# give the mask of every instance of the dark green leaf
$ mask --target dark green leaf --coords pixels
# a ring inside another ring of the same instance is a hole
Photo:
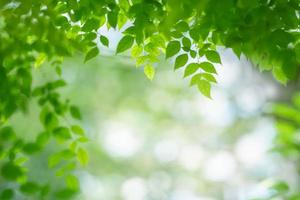
[[[111,27],[116,28],[118,21],[118,12],[114,11],[112,11],[108,13],[107,16],[108,22]]]
[[[81,118],[81,114],[78,107],[74,106],[71,106],[70,109],[70,113],[73,118],[76,119],[80,120]]]
[[[3,127],[0,131],[0,137],[1,141],[5,141],[13,139],[15,137],[15,133],[12,127],[10,127],[6,126],[8,127]]]
[[[100,20],[95,18],[90,18],[92,19],[87,20],[83,26],[82,29],[82,31],[88,32],[90,31],[97,30],[99,28],[100,24]]]
[[[62,141],[63,141],[67,140],[71,138],[71,135],[69,129],[68,129],[64,127],[59,127],[53,130],[53,135],[58,139]]]
[[[37,137],[36,142],[39,146],[43,146],[48,143],[48,142],[50,138],[50,134],[47,132],[44,132],[40,133]]]
[[[179,52],[181,47],[180,42],[178,41],[172,41],[168,43],[166,50],[166,58],[169,58],[173,56]]]
[[[36,183],[32,182],[28,182],[23,184],[20,186],[20,191],[26,194],[31,195],[39,191],[40,188],[39,187]]]
[[[108,38],[102,35],[100,37],[100,42],[105,46],[109,47],[109,42]]]
[[[13,199],[14,195],[14,191],[11,189],[6,189],[2,191],[0,197],[1,200],[8,200]]]
[[[23,172],[20,167],[10,162],[9,162],[7,163],[6,163],[2,166],[1,173],[4,178],[8,180],[15,180],[23,175]]]
[[[176,30],[180,32],[187,32],[189,30],[189,26],[187,22],[183,21],[181,21],[175,25]]]
[[[115,52],[119,53],[123,52],[127,50],[132,47],[132,46],[134,42],[134,38],[131,36],[127,35],[123,37],[118,44],[117,49],[117,51]]]
[[[74,195],[76,195],[77,191],[76,191],[72,189],[65,189],[61,190],[60,189],[57,193],[56,191],[55,197],[58,199],[73,199]]]
[[[23,152],[30,155],[35,153],[39,151],[40,151],[41,147],[40,149],[40,146],[35,143],[27,143],[29,144],[25,144],[23,147]]]
[[[90,49],[87,53],[85,57],[85,58],[84,62],[86,62],[97,56],[99,54],[99,50],[98,47],[93,47],[95,48]]]
[[[192,50],[190,52],[191,57],[194,58],[196,57],[197,53],[196,51]]]
[[[190,49],[191,45],[191,43],[190,39],[189,39],[186,37],[185,36],[182,40],[182,42],[183,46],[189,49]]]
[[[188,60],[188,55],[186,54],[181,54],[183,55],[179,55],[176,59],[175,62],[175,66],[174,68],[175,70],[179,68],[184,66],[186,64]]]

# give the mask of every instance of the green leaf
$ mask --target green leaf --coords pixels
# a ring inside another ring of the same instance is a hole
[[[20,169],[22,168],[10,162],[8,162],[3,165],[1,169],[1,173],[3,177],[4,178],[8,180],[15,180],[23,175],[23,171]]]
[[[88,51],[85,57],[84,63],[85,61],[85,63],[95,57],[99,54],[99,50],[97,46],[93,48]]]
[[[14,195],[14,191],[11,189],[5,189],[1,192],[0,199],[3,200],[8,200],[13,199]]]
[[[198,83],[198,88],[201,93],[205,96],[209,98],[211,98],[211,92],[210,94],[211,90],[211,86],[209,82],[205,80],[199,80]]]
[[[47,109],[43,109],[40,115],[40,119],[41,121],[47,129],[47,130],[51,130],[57,126],[58,124],[58,120],[55,114],[52,113],[47,111]]]
[[[4,141],[13,140],[11,139],[15,138],[15,133],[12,127],[8,126],[7,127],[3,127],[0,131],[0,141]]]
[[[197,74],[192,77],[190,82],[190,86],[197,85],[199,80],[201,80],[202,74],[199,73]]]
[[[190,49],[191,45],[191,42],[189,38],[185,37],[182,39],[182,43],[185,48]]]
[[[36,142],[39,146],[43,146],[48,143],[50,138],[50,134],[47,132],[44,132],[40,133],[37,137]]]
[[[287,193],[289,191],[289,187],[288,184],[282,181],[278,181],[280,182],[275,182],[277,183],[273,184],[271,188],[277,191],[277,192],[282,194],[283,193]]]
[[[166,51],[166,59],[171,57],[178,53],[180,50],[181,46],[179,41],[170,41],[167,46]]]
[[[183,21],[178,22],[175,26],[176,30],[180,32],[187,32],[189,30],[189,26],[187,22]]]
[[[35,62],[34,65],[35,68],[39,68],[46,60],[47,59],[47,55],[44,53],[40,53],[38,57],[37,57]]]
[[[206,72],[213,73],[217,74],[217,73],[214,66],[212,66],[214,65],[208,62],[203,62],[199,64],[199,67],[205,71]]]
[[[175,66],[174,68],[175,70],[182,67],[187,63],[188,59],[188,55],[186,54],[181,54],[183,55],[179,55],[176,59],[175,62]]]
[[[218,52],[211,50],[209,50],[205,52],[205,55],[208,60],[214,63],[219,63],[221,64],[220,54],[219,56]]]
[[[49,192],[50,191],[50,187],[47,183],[47,185],[42,186],[40,190],[40,193],[41,197],[45,197]]]
[[[73,132],[78,135],[83,136],[84,136],[84,131],[81,127],[77,125],[75,125],[71,126],[72,133]]]
[[[40,151],[41,147],[40,149],[40,146],[35,143],[28,143],[24,145],[23,148],[23,152],[30,155],[35,153],[39,151]]]
[[[82,31],[89,32],[95,30],[97,30],[99,28],[100,24],[100,20],[95,18],[90,18],[92,19],[88,19],[85,23],[82,28]]]
[[[27,182],[23,184],[20,187],[20,191],[28,195],[31,195],[39,191],[40,188],[39,187],[36,183],[32,182]]]
[[[71,138],[71,133],[70,135],[69,129],[68,129],[64,127],[59,127],[53,130],[53,134],[58,140],[65,141]]]
[[[153,80],[153,79],[155,75],[155,68],[151,65],[147,64],[144,68],[144,73],[147,77],[149,80]]]
[[[282,66],[274,66],[272,71],[273,75],[276,79],[277,80],[283,84],[286,85],[286,84],[288,80],[287,76],[286,76],[281,67]]]
[[[108,22],[111,27],[116,28],[118,21],[118,12],[114,10],[110,12],[107,14],[107,16]]]
[[[109,47],[109,42],[108,38],[102,35],[100,37],[100,42],[105,46]]]
[[[73,190],[78,190],[79,188],[79,182],[76,176],[69,174],[71,175],[67,175],[65,180],[66,182],[67,187]]]
[[[63,87],[67,85],[65,81],[61,79],[57,80],[53,82],[50,82],[48,85],[48,90],[53,90],[58,88]]]
[[[184,77],[186,77],[196,72],[199,68],[199,64],[197,63],[191,63],[185,68]]]
[[[80,120],[81,118],[81,114],[78,107],[74,106],[71,106],[70,109],[70,113],[73,118],[76,119]]]
[[[131,50],[131,56],[134,58],[138,58],[136,57],[140,56],[143,51],[143,50],[142,46],[134,45]]]
[[[79,138],[76,140],[80,142],[83,143],[89,142],[89,139],[87,137],[83,136]]]
[[[196,57],[197,53],[196,51],[192,50],[190,52],[191,57],[194,58]]]
[[[132,47],[132,46],[134,42],[134,38],[131,36],[127,35],[123,37],[118,44],[116,52],[119,53],[123,52],[127,50]]]
[[[64,150],[63,150],[59,152],[53,154],[49,157],[48,162],[48,167],[51,168],[52,168],[58,165],[63,159],[67,160],[69,159],[73,159],[75,156],[74,152],[70,151],[72,150],[66,149]]]
[[[203,73],[202,76],[204,78],[208,81],[210,82],[217,83],[216,79],[215,78],[212,74],[207,73]]]
[[[170,34],[173,38],[177,38],[178,39],[182,38],[182,33],[178,31],[172,31]]]
[[[89,158],[88,153],[83,148],[79,148],[77,154],[78,161],[80,162],[82,166],[86,166],[88,164]]]
[[[63,200],[68,199],[75,199],[73,198],[74,196],[77,192],[76,190],[70,189],[63,189],[61,190],[60,190],[55,193],[55,197],[59,199],[65,199]]]
[[[198,42],[200,38],[200,31],[201,33],[199,26],[192,28],[189,32],[190,37],[195,41]]]

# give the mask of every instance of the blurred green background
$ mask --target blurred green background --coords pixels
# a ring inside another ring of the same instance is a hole
[[[212,89],[213,100],[205,98],[194,88],[189,88],[189,80],[182,80],[182,71],[173,72],[172,66],[164,62],[157,65],[157,75],[151,83],[143,74],[142,69],[136,69],[133,62],[125,56],[102,56],[83,66],[81,55],[64,62],[63,73],[69,87],[62,88],[62,94],[81,109],[83,118],[82,125],[86,131],[90,140],[86,145],[90,158],[89,165],[76,171],[80,181],[81,192],[75,199],[90,200],[218,200],[242,200],[258,198],[269,198],[275,192],[269,188],[275,180],[284,180],[292,185],[291,191],[296,191],[300,180],[297,171],[297,167],[292,160],[283,157],[272,150],[276,134],[274,121],[268,114],[270,103],[280,99],[287,99],[293,90],[279,85],[270,77],[256,71],[246,59],[239,60],[229,51],[221,50],[223,63],[218,69],[218,85]],[[44,153],[34,156],[29,163],[31,178],[46,183],[54,180],[58,186],[64,182],[54,176],[52,171],[47,169],[47,155],[63,146],[53,142]],[[34,137],[29,133],[36,133],[41,128],[38,120],[36,103],[33,102],[24,119],[24,114],[17,114],[11,122],[16,128],[16,132],[24,134],[29,141]],[[36,71],[38,79],[34,80],[35,86],[54,79],[54,68],[49,72],[48,66]]]

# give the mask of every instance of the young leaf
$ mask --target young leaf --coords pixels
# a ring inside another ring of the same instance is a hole
[[[47,59],[47,55],[43,53],[39,54],[39,55],[36,59],[35,64],[34,62],[34,67],[37,68],[41,66],[46,60]]]
[[[153,80],[155,73],[155,68],[152,66],[148,64],[144,67],[144,72],[147,77],[149,80]]]
[[[201,69],[202,69],[206,72],[213,73],[217,74],[217,73],[213,65],[214,64],[212,64],[208,62],[202,62],[204,63],[200,63],[199,66]]]
[[[99,54],[99,50],[97,46],[89,50],[85,57],[84,63],[85,61],[85,63],[89,60],[95,57]]]
[[[86,166],[88,163],[89,157],[87,152],[83,148],[79,148],[77,154],[78,161],[80,162],[82,166]]]
[[[55,137],[56,138],[62,141],[64,141],[70,139],[71,137],[70,131],[67,128],[63,127],[59,127],[55,129],[54,128],[53,133]]]
[[[137,58],[139,56],[141,56],[139,55],[143,52],[143,48],[141,46],[135,45],[134,45],[131,50],[131,55],[133,58]]]
[[[211,98],[211,92],[210,94],[211,90],[211,86],[209,82],[205,80],[199,80],[198,83],[198,88],[201,93],[205,96],[209,98]]]
[[[83,136],[84,136],[84,131],[81,127],[77,125],[75,125],[71,126],[71,128],[72,132],[78,135]]]
[[[79,182],[76,176],[72,175],[67,175],[65,180],[66,182],[67,187],[71,189],[75,190],[79,189]]]
[[[214,63],[220,63],[221,65],[221,61],[220,56],[216,51],[210,50],[208,51],[206,51],[205,55],[207,59],[208,60]]]
[[[134,42],[134,38],[131,36],[127,35],[123,37],[118,44],[117,49],[117,51],[115,52],[119,53],[123,52],[130,48],[133,44]]]
[[[184,66],[186,64],[188,60],[188,55],[186,54],[181,54],[183,55],[179,55],[176,59],[175,62],[175,66],[174,68],[175,70],[179,68]]]
[[[105,46],[109,47],[109,42],[108,38],[102,35],[100,37],[100,42]]]
[[[208,81],[210,82],[217,83],[216,79],[215,78],[212,74],[207,73],[203,73],[202,76],[204,78]]]
[[[193,63],[189,64],[186,68],[184,73],[184,77],[186,77],[196,72],[199,68],[199,64],[197,63]]]
[[[201,78],[201,75],[203,75],[199,73],[195,75],[194,75],[191,80],[190,82],[190,86],[192,86],[198,84],[198,82]]]
[[[180,50],[181,46],[179,41],[170,41],[167,46],[166,51],[166,59],[171,57],[178,53]]]

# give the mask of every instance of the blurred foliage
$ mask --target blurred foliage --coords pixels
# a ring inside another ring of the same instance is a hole
[[[276,123],[277,133],[274,143],[273,151],[277,152],[286,157],[290,160],[296,165],[297,169],[297,173],[300,173],[300,164],[299,166],[300,158],[300,142],[299,138],[300,128],[300,93],[296,93],[292,98],[291,102],[285,103],[278,103],[273,106],[272,114],[274,115]],[[271,196],[267,199],[279,199],[296,200],[300,199],[300,195],[299,190],[294,191],[290,191],[289,185],[285,182],[279,181],[271,185],[270,188],[273,191]]]
[[[248,1],[244,0],[205,0],[201,1],[195,0],[182,1],[178,0],[161,1],[149,0],[121,0],[117,2],[112,0],[79,0],[70,0],[66,1],[52,0],[39,1],[35,0],[0,0],[0,125],[1,184],[5,181],[12,183],[1,189],[1,199],[22,199],[25,195],[33,199],[47,199],[70,198],[78,191],[78,182],[72,171],[78,167],[77,160],[83,165],[87,164],[88,156],[81,144],[88,140],[78,122],[81,118],[80,110],[68,100],[61,97],[61,87],[66,85],[62,77],[61,66],[64,57],[73,56],[78,52],[85,53],[85,63],[100,53],[97,43],[107,46],[111,45],[108,38],[97,30],[104,26],[121,30],[123,35],[117,46],[116,52],[121,53],[129,49],[138,66],[144,66],[144,72],[149,79],[153,79],[155,72],[154,64],[162,53],[168,58],[175,57],[175,69],[186,66],[184,76],[193,76],[191,85],[197,85],[201,93],[210,98],[211,83],[215,83],[215,65],[222,62],[215,47],[220,46],[231,48],[239,56],[243,53],[263,70],[271,70],[279,81],[284,82],[298,75],[300,45],[299,40],[299,1],[265,0]],[[54,168],[55,174],[65,180],[65,184],[58,187],[55,183],[48,183],[30,179],[27,165],[35,154],[41,153],[50,145],[57,145],[57,151],[46,156],[49,167]],[[37,101],[41,126],[35,138],[27,139],[23,133],[17,133],[9,120],[18,110],[27,113],[29,101]],[[33,86],[33,70],[40,68],[43,63],[50,63],[56,71],[56,78],[44,82],[37,86]]]

